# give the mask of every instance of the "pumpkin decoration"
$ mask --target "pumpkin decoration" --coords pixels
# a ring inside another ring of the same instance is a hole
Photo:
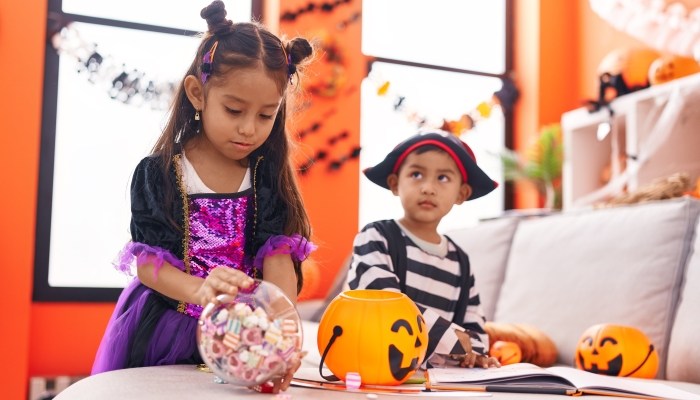
[[[700,72],[700,64],[695,60],[691,58],[672,56],[665,56],[657,59],[650,66],[648,74],[649,81],[651,85],[656,85],[665,83],[673,80]]]
[[[519,345],[513,342],[497,341],[491,346],[490,350],[489,355],[497,359],[501,365],[507,365],[516,364],[520,362],[522,358],[522,352]]]
[[[321,318],[318,331],[317,342],[322,359],[320,368],[324,363],[335,376],[322,376],[329,380],[344,380],[349,372],[359,373],[363,385],[399,385],[408,379],[423,362],[426,354],[428,342],[428,333],[424,318],[415,304],[404,294],[395,292],[378,290],[352,290],[341,293],[331,302]]]
[[[586,371],[603,375],[653,379],[656,374],[659,362],[657,352],[653,345],[646,335],[636,328],[607,324],[593,325],[585,331],[579,340],[576,351],[575,362],[577,368]]]
[[[648,86],[648,73],[650,65],[659,57],[659,53],[655,51],[647,49],[616,49],[609,53],[600,63],[598,69],[598,75],[602,75],[606,73],[612,76],[621,75],[628,88]]]
[[[600,63],[597,71],[599,82],[599,96],[598,100],[587,100],[589,111],[597,111],[606,106],[615,98],[649,86],[648,74],[650,65],[659,57],[659,53],[652,50],[644,49],[616,49],[607,55]]]
[[[530,363],[542,367],[548,367],[554,365],[558,356],[558,352],[555,344],[545,333],[535,327],[523,324],[501,323],[496,323],[487,321],[484,328],[489,337],[489,342],[494,344],[499,341],[512,342],[518,345],[521,350],[522,358],[519,362]]]

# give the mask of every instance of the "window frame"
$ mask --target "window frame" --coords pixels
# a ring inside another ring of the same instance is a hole
[[[51,35],[68,22],[79,22],[128,29],[176,35],[195,36],[201,32],[175,28],[94,17],[62,12],[62,0],[48,0],[47,35],[45,46],[45,54],[39,162],[39,166],[35,234],[34,267],[32,301],[37,302],[116,302],[123,288],[83,287],[54,287],[49,285],[49,264],[54,173],[57,112],[58,101],[59,56],[51,43]],[[252,20],[261,20],[263,0],[252,0]]]
[[[513,25],[514,17],[513,13],[514,7],[513,0],[505,0],[505,66],[503,74],[497,74],[435,65],[419,63],[375,56],[366,56],[370,59],[367,68],[367,76],[369,76],[374,62],[380,62],[429,69],[460,73],[471,75],[500,78],[501,80],[508,79],[512,79],[514,54],[513,47],[513,34],[514,30]],[[504,124],[505,144],[505,148],[512,150],[514,149],[514,114],[512,109],[507,111],[503,110],[505,119]],[[504,182],[504,210],[514,209],[515,205],[514,186],[512,182]]]

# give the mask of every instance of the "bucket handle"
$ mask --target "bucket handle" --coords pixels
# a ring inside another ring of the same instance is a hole
[[[328,381],[333,382],[342,380],[333,374],[326,376],[323,375],[323,369],[324,361],[331,347],[335,341],[337,337],[341,336],[343,332],[342,326],[336,325],[333,329],[333,334],[328,343],[325,349],[321,358],[321,361],[319,365],[319,372],[320,376]]]

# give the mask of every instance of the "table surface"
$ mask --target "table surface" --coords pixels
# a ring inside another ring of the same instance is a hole
[[[185,365],[127,369],[109,372],[89,377],[73,384],[57,396],[56,400],[133,399],[184,399],[201,398],[207,400],[228,399],[268,399],[274,396],[269,394],[260,394],[245,388],[238,388],[228,384],[216,384],[213,380],[214,374],[197,371],[194,366]],[[363,393],[342,392],[296,387],[291,387],[286,393],[292,395],[292,399],[315,399],[352,400],[367,399],[367,394]],[[700,395],[700,385],[681,382],[661,382],[667,385],[696,394]],[[542,398],[542,395],[494,393],[491,399],[531,399]],[[454,395],[443,396],[432,394],[420,397],[438,398],[463,398],[468,396],[468,392],[464,392],[458,397]],[[391,399],[397,397],[388,395],[378,395],[378,399]],[[549,396],[545,398],[553,400],[556,396]],[[587,399],[600,396],[586,396]]]

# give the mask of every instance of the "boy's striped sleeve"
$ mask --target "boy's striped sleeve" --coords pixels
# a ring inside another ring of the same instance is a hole
[[[372,224],[368,224],[355,238],[353,245],[353,255],[347,279],[350,289],[373,289],[400,292],[399,280],[394,271],[392,261],[388,251],[387,241]],[[416,303],[424,317],[429,334],[429,342],[426,354],[426,360],[430,359],[433,354],[466,354],[465,350],[460,343],[454,330],[466,331],[464,328],[442,317],[436,311]],[[466,330],[471,337],[472,350],[481,355],[485,355],[485,347],[479,334],[484,331],[482,326],[481,332],[473,332]]]

